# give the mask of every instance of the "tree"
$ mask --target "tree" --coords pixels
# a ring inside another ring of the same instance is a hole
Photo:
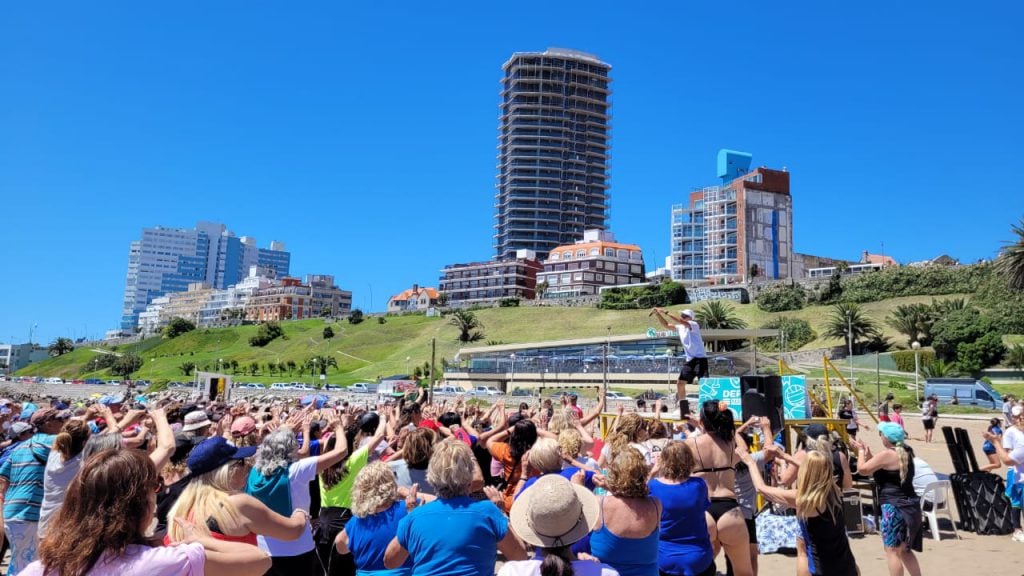
[[[921,366],[921,373],[926,378],[934,378],[949,377],[959,375],[958,369],[952,364],[939,359]]]
[[[332,339],[334,336],[334,332],[331,326],[325,326],[322,333],[322,338],[326,340]]]
[[[196,368],[196,363],[191,361],[187,361],[179,365],[179,369],[184,376],[191,376]]]
[[[127,353],[118,357],[111,369],[113,373],[127,379],[142,366],[143,361],[139,356],[133,353]]]
[[[322,317],[329,317],[332,315],[333,311],[332,307],[329,305],[325,305],[321,308],[320,315]]]
[[[69,338],[63,337],[58,337],[49,345],[48,350],[50,356],[61,356],[66,353],[73,351],[74,347],[73,341]]]
[[[536,296],[538,299],[542,299],[544,295],[550,287],[548,281],[544,281],[537,284],[535,290]]]
[[[457,338],[460,343],[467,343],[477,341],[484,338],[483,325],[475,316],[473,312],[462,309],[457,309],[449,314],[449,324],[454,326],[458,329],[459,333]]]
[[[288,360],[286,363],[289,375],[293,374],[297,367],[296,361],[292,360]]]
[[[1012,233],[1017,237],[1004,248],[996,262],[996,268],[998,272],[1005,280],[1011,290],[1024,291],[1024,218],[1022,218],[1019,225],[1011,226]]]
[[[755,299],[755,301],[759,309],[770,312],[778,312],[795,310],[799,310],[803,308],[806,302],[806,291],[799,285],[795,284],[791,286],[787,285],[778,285],[767,288],[759,293]]]
[[[256,361],[252,361],[249,366],[249,371],[251,376],[254,376],[258,373],[259,369],[259,363]]]
[[[957,360],[958,346],[963,343],[968,344],[974,342],[987,334],[996,332],[993,321],[974,308],[968,308],[948,314],[933,325],[933,340],[932,344],[939,358],[948,362],[953,362]]]
[[[838,303],[833,306],[824,326],[825,330],[822,335],[827,338],[842,339],[848,348],[852,345],[855,352],[859,351],[857,343],[863,340],[869,340],[878,337],[880,333],[874,321],[863,312],[857,303]]]
[[[747,323],[738,317],[735,313],[736,307],[724,301],[710,301],[698,306],[695,312],[698,321],[704,329],[715,329],[732,330],[743,329],[747,327]],[[742,339],[715,342],[713,346],[714,350],[719,351],[735,350],[741,347],[743,343]]]
[[[984,368],[998,363],[1004,355],[1006,349],[999,334],[995,332],[989,332],[972,342],[962,342],[957,345],[957,366],[965,373],[976,375],[981,372]]]
[[[779,316],[766,323],[763,328],[780,330],[784,341],[785,350],[791,351],[796,350],[813,341],[817,336],[808,321],[802,319]],[[757,343],[758,349],[769,351],[780,351],[780,338],[758,338]]]
[[[1019,370],[1017,371],[1024,369],[1024,344],[1020,343],[1016,343],[1007,350],[1006,357],[1006,364],[1010,367]]]
[[[305,362],[305,370],[309,371],[311,375],[326,375],[329,367],[338,368],[337,360],[334,357],[325,355],[316,355]]]
[[[276,323],[272,322],[268,322],[260,325],[257,330],[257,334],[249,338],[249,345],[257,347],[261,347],[265,346],[275,339],[283,336],[283,329]]]
[[[237,373],[239,367],[239,363],[237,360],[233,359],[228,362],[228,364],[233,373]]]
[[[165,338],[171,339],[196,329],[196,325],[192,322],[184,318],[176,317],[170,320],[168,324],[164,327],[163,334]]]
[[[353,310],[350,314],[347,319],[349,323],[354,325],[363,322],[364,318],[364,314],[362,310],[357,308]]]
[[[898,332],[906,336],[908,345],[917,340],[923,347],[931,344],[931,329],[934,322],[934,308],[927,305],[919,303],[913,304],[898,305],[886,320],[886,323]]]
[[[270,362],[268,363],[267,364],[267,370],[271,376],[277,375],[276,374],[277,370],[277,366],[275,362]]]

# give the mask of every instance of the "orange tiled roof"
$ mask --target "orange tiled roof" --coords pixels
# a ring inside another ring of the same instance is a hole
[[[571,251],[575,257],[576,250],[586,250],[589,257],[589,252],[591,248],[598,248],[602,257],[605,248],[621,249],[640,252],[643,250],[637,245],[625,244],[621,243],[604,241],[591,241],[587,242],[560,246],[550,251],[548,259],[551,260],[551,254],[557,253],[561,254],[566,251]]]
[[[407,301],[414,298],[418,298],[421,293],[426,293],[428,299],[433,300],[439,299],[439,292],[435,289],[431,287],[419,287],[418,290],[408,289],[392,297],[392,301]]]

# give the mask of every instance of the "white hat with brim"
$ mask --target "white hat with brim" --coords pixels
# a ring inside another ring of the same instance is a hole
[[[213,424],[209,419],[206,413],[202,411],[194,411],[189,413],[185,416],[181,430],[183,432],[188,432],[198,430],[209,426]]]
[[[510,513],[510,524],[515,533],[528,544],[544,548],[553,548],[570,545],[580,540],[590,532],[599,517],[599,507],[596,497],[584,487],[570,482],[559,474],[549,474],[539,478],[535,483],[521,493],[512,506]]]

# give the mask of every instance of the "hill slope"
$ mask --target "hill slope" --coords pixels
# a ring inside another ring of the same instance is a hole
[[[157,381],[187,379],[178,367],[187,360],[216,370],[217,360],[238,361],[240,374],[252,361],[258,363],[295,361],[300,364],[313,355],[332,355],[338,363],[338,370],[330,369],[329,382],[343,384],[406,372],[430,360],[431,338],[436,339],[438,364],[444,358],[451,358],[458,352],[457,331],[445,318],[430,318],[420,315],[389,317],[383,325],[374,317],[360,324],[330,323],[336,336],[330,340],[322,339],[323,320],[309,320],[281,323],[287,338],[276,340],[263,348],[249,346],[248,340],[257,330],[256,325],[194,331],[172,340],[156,338],[108,350],[80,348],[71,353],[33,364],[18,372],[22,375],[108,378],[110,372],[85,373],[85,365],[92,357],[105,352],[137,352],[145,363],[134,377]],[[486,309],[475,312],[484,327],[485,340],[514,343],[635,333],[642,333],[653,323],[646,310],[613,311],[590,308],[523,307]],[[752,327],[760,327],[774,317],[782,315],[806,319],[819,334],[828,315],[828,307],[814,306],[796,312],[766,313],[749,304],[736,307],[736,313]],[[884,319],[895,306],[915,302],[929,302],[932,297],[905,297],[862,305],[864,310],[897,345],[906,345],[905,340],[884,324]],[[261,370],[255,377],[239,374],[236,380],[265,382],[302,379],[310,382],[310,375],[272,376]],[[841,342],[819,338],[806,347],[813,348],[836,345]]]

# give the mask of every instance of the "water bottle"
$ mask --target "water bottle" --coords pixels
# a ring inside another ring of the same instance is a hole
[[[602,496],[608,493],[605,488],[597,486],[594,490],[594,494],[597,496]],[[608,468],[604,468],[600,471],[603,477],[607,478],[608,472]]]

